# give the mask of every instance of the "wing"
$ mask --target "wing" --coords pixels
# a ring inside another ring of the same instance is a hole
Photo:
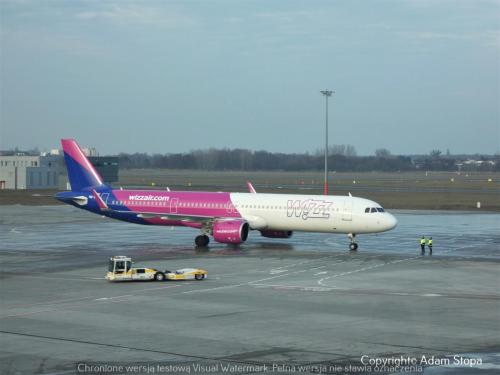
[[[137,211],[114,211],[121,213],[128,213],[136,215],[138,217],[146,219],[157,218],[164,220],[175,220],[187,222],[204,223],[211,222],[217,219],[224,219],[224,217],[205,216],[197,215],[174,214],[168,213],[139,212]]]

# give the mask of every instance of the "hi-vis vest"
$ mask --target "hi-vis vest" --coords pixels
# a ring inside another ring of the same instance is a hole
[[[420,238],[420,243],[421,245],[425,245],[425,241],[426,242],[424,238],[422,238],[421,240]]]
[[[429,240],[428,241],[428,246],[432,246],[433,242],[433,240],[431,239]]]

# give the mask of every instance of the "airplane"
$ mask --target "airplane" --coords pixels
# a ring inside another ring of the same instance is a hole
[[[358,247],[355,237],[359,234],[384,232],[393,229],[397,224],[396,218],[382,208],[380,204],[370,200],[351,196],[278,194],[257,193],[251,183],[247,183],[249,193],[210,192],[157,190],[137,190],[115,189],[105,183],[74,139],[61,139],[71,190],[57,193],[54,197],[63,202],[85,210],[117,220],[146,225],[181,226],[197,229],[201,232],[195,239],[196,247],[206,247],[209,243],[211,235],[218,243],[233,244],[240,244],[246,241],[251,230],[260,232],[261,236],[269,238],[290,238],[294,231],[337,233],[347,234],[350,240],[349,249],[355,251]]]

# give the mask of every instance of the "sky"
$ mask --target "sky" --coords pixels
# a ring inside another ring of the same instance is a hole
[[[386,148],[394,154],[426,154],[435,149],[457,153],[478,153],[491,154],[500,152],[500,0],[295,0],[212,1],[0,0],[0,149],[58,148],[60,138],[76,138],[82,146],[93,146],[102,154],[125,152],[169,153],[211,148],[241,148],[292,153],[313,152],[324,147],[325,117],[325,99],[319,92],[324,89],[336,90],[329,102],[329,144],[352,144],[360,155],[371,155],[378,148]]]

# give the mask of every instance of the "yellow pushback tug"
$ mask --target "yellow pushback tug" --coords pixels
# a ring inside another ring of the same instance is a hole
[[[206,270],[201,269],[189,268],[180,269],[175,271],[162,271],[152,268],[138,268],[132,267],[132,258],[125,256],[115,256],[110,258],[109,262],[108,271],[105,278],[110,281],[147,280],[161,281],[168,280],[188,280],[192,279],[197,280],[202,280],[206,278],[208,274]]]

